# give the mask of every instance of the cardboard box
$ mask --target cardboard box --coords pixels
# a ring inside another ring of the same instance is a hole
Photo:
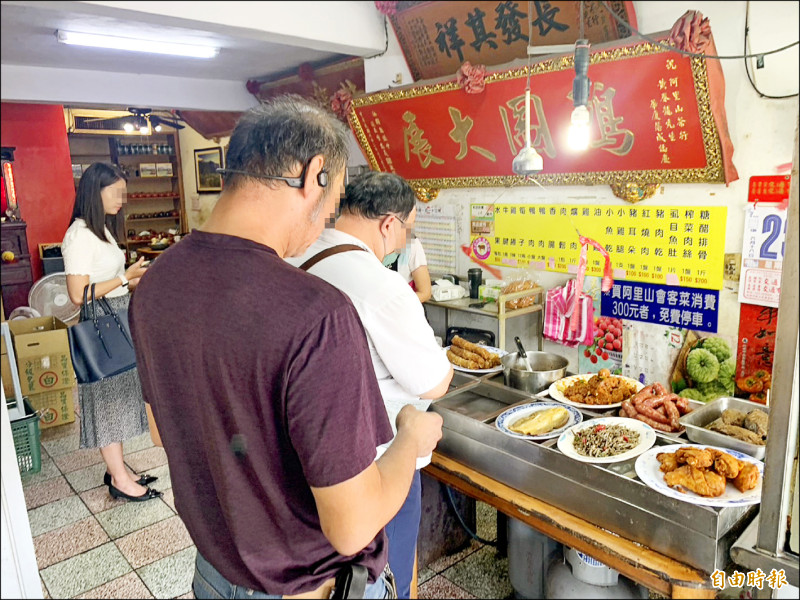
[[[5,347],[5,342],[4,338],[0,337],[2,341],[2,353],[0,353],[0,376],[2,379],[2,385],[6,399],[15,398],[16,395],[13,386],[13,381],[10,363]]]
[[[75,422],[74,396],[77,392],[77,385],[70,388],[39,394],[34,394],[27,397],[28,401],[35,410],[40,413],[39,424],[41,429],[48,428]]]
[[[76,382],[71,359],[67,332],[68,326],[56,317],[47,316],[43,317],[10,321],[9,326],[13,339],[19,372],[22,394],[28,396],[72,387]]]

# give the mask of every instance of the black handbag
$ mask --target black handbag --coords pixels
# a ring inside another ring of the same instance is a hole
[[[74,370],[79,384],[92,383],[133,369],[136,365],[136,357],[129,326],[127,308],[116,312],[105,298],[95,299],[95,284],[91,284],[91,315],[87,300],[89,285],[85,286],[79,322],[69,327],[68,333],[71,356]],[[106,314],[98,316],[97,311],[98,303]]]

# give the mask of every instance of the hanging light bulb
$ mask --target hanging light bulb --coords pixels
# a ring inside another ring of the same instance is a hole
[[[530,54],[528,50],[527,77],[527,83],[525,93],[525,127],[526,141],[525,145],[519,152],[512,162],[512,169],[514,173],[524,176],[528,176],[543,170],[543,159],[531,144],[530,125],[530,81],[531,77]],[[531,1],[528,2],[529,44],[532,36]]]
[[[575,150],[585,150],[589,147],[590,137],[590,115],[588,109],[585,105],[575,106],[571,116],[571,123],[568,132],[568,143],[570,147]]]
[[[584,39],[584,22],[583,1],[581,1],[579,14],[580,24],[580,38],[576,41],[574,59],[575,77],[573,81],[573,101],[574,109],[571,116],[571,122],[568,133],[568,144],[572,149],[580,151],[585,150],[589,147],[590,137],[590,115],[587,107],[591,82],[588,77],[589,53],[590,45],[588,39]]]
[[[123,124],[123,128],[125,132],[130,133],[134,131],[134,125],[130,122],[126,122]]]
[[[160,133],[162,130],[162,126],[161,124],[157,124],[154,129],[155,131]]]
[[[584,150],[588,148],[590,139],[590,116],[587,106],[591,83],[588,77],[589,55],[589,42],[585,39],[580,39],[576,41],[574,61],[576,75],[573,84],[573,101],[574,109],[571,116],[571,123],[568,134],[568,142],[571,148],[578,150]]]

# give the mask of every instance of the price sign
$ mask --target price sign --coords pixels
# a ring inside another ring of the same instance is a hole
[[[746,209],[742,257],[742,267],[740,280],[739,299],[740,303],[753,304],[778,308],[781,285],[782,264],[784,260],[787,213],[786,209],[758,205]]]

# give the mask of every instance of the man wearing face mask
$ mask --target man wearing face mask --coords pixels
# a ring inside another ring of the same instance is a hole
[[[423,307],[412,289],[399,274],[384,267],[382,262],[404,248],[410,239],[416,217],[415,194],[406,181],[392,173],[368,172],[354,179],[347,185],[335,228],[324,230],[322,234],[301,257],[287,259],[291,263],[325,280],[345,293],[353,303],[366,331],[371,359],[391,424],[403,407],[409,404],[424,412],[432,401],[447,393],[453,370],[425,317]],[[421,511],[420,475],[416,471],[409,495],[400,511],[385,528],[389,543],[389,564],[396,578],[398,597],[409,598]],[[417,460],[417,470],[431,461],[429,456]],[[378,447],[378,458],[389,446],[391,442]]]

